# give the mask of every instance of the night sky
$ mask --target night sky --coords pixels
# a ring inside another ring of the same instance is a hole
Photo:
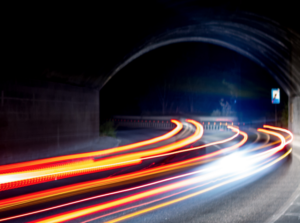
[[[280,86],[267,71],[254,62],[243,56],[231,50],[218,46],[205,43],[191,42],[189,43],[179,43],[165,46],[147,53],[137,59],[124,68],[112,78],[100,92],[100,113],[102,122],[114,115],[175,115],[190,114],[210,116],[215,115],[220,111],[222,116],[222,107],[219,101],[223,98],[224,104],[227,101],[231,108],[231,115],[238,117],[240,121],[263,119],[274,119],[275,106],[271,104],[271,88],[279,88]],[[281,90],[281,104],[277,106],[279,118],[288,100],[286,94]]]

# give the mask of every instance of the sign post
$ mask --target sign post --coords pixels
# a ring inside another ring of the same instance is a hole
[[[271,91],[271,100],[272,104],[275,104],[275,125],[277,126],[277,107],[276,105],[279,104],[280,104],[280,89],[278,88],[273,88]]]

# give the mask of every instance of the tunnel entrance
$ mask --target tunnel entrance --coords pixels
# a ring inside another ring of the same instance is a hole
[[[288,123],[288,95],[281,89],[281,103],[275,106],[271,102],[271,88],[281,88],[274,78],[268,71],[253,61],[234,51],[214,44],[199,42],[184,42],[172,44],[158,48],[139,57],[120,70],[100,91],[100,122],[103,123],[114,115],[181,115],[188,114],[206,116],[235,116],[242,122],[257,120],[265,123],[276,124],[280,126],[287,127]]]

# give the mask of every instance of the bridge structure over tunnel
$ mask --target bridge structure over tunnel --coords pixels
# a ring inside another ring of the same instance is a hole
[[[1,94],[0,127],[1,131],[0,142],[2,153],[0,163],[13,163],[15,153],[33,154],[27,157],[23,156],[19,161],[37,158],[35,154],[39,148],[44,148],[43,156],[52,156],[54,151],[67,153],[92,146],[99,135],[99,116],[100,108],[99,93],[104,85],[124,67],[145,53],[166,45],[183,42],[206,42],[228,48],[252,60],[269,71],[289,97],[289,127],[295,134],[300,134],[300,32],[295,21],[298,16],[296,12],[291,10],[291,18],[284,18],[277,11],[292,9],[292,4],[287,8],[279,6],[272,8],[264,8],[260,5],[252,5],[247,8],[243,8],[230,2],[226,4],[204,5],[200,3],[193,5],[193,1],[176,1],[172,3],[167,1],[158,1],[136,12],[129,3],[120,3],[120,9],[115,12],[115,5],[105,5],[106,14],[95,11],[89,12],[82,16],[78,13],[68,14],[71,19],[65,19],[66,11],[58,12],[54,20],[50,11],[30,18],[26,16],[14,26],[14,32],[8,32],[8,71],[1,78],[0,88]],[[37,20],[42,20],[44,25],[38,25]]]

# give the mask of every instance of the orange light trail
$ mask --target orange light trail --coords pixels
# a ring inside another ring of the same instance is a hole
[[[233,130],[233,131],[238,132],[235,137],[239,134],[243,135],[243,139],[239,143],[235,145],[210,154],[175,163],[160,167],[148,170],[135,173],[133,173],[132,177],[141,177],[146,175],[147,174],[155,174],[160,171],[166,171],[177,167],[186,164],[191,163],[214,156],[223,154],[225,152],[231,151],[241,146],[242,145],[246,142],[248,138],[247,134],[231,126],[227,126]],[[279,138],[281,142],[279,146],[276,147],[264,152],[257,155],[252,156],[252,158],[256,158],[258,155],[261,159],[264,156],[270,156],[283,149],[285,145],[291,142],[293,138],[292,133],[287,130],[281,128],[269,126],[263,126],[266,128],[270,128],[275,130],[282,131],[288,133],[291,137],[291,141],[290,139],[287,143],[284,138],[281,134],[263,129],[258,129],[258,131],[273,135]],[[3,199],[1,202],[0,206],[0,210],[1,209],[10,206],[19,205],[22,203],[30,202],[35,200],[46,198],[42,195],[47,195],[47,193],[42,194],[44,193],[39,194],[39,191],[38,193],[34,193],[30,195],[38,195],[36,196],[27,197],[27,200],[24,196],[23,198],[23,202],[21,196],[17,197],[13,199],[14,201],[10,200],[11,199],[6,199],[7,202],[4,202],[4,206],[1,208]],[[114,194],[119,192],[112,192],[111,194],[101,195],[97,196],[93,198],[89,198],[78,201],[72,202],[54,207],[48,209],[44,209],[39,211],[29,213],[4,219],[0,219],[0,221],[12,219],[19,217],[26,216],[32,214],[39,213],[43,211],[52,210],[52,209],[81,202],[92,199],[94,199],[97,197],[106,196]],[[197,147],[185,150],[181,150],[184,152],[192,150],[198,149],[216,144],[221,143],[223,143],[227,141],[234,136],[230,137],[230,138],[216,142],[211,143]],[[173,184],[165,186],[165,191],[161,191],[161,187],[154,190],[157,190],[155,194],[159,194],[168,191],[178,188],[183,186],[185,186],[181,184],[181,186],[177,187],[176,186],[172,189],[171,185],[175,186]],[[194,171],[194,172],[177,176],[172,178],[170,178],[160,181],[155,182],[148,185],[155,185],[153,184],[164,182],[168,180],[176,179],[180,177],[184,177],[189,175],[194,174],[199,171]],[[289,151],[284,154],[284,155],[274,161],[272,165],[273,165],[276,160],[279,160],[276,162],[278,162],[289,154],[292,150],[291,148]],[[153,158],[165,155],[166,154],[159,154],[161,155],[156,155],[148,157],[142,157],[141,159]],[[99,205],[103,205],[104,209],[110,208],[115,206],[110,206],[106,203]],[[118,205],[124,205],[127,201],[132,202],[125,199],[131,197],[131,196],[124,198],[125,203],[121,203]],[[136,200],[143,199],[139,196],[143,196],[141,194],[137,194],[135,195],[141,195],[136,197],[135,196]],[[71,191],[73,190],[65,191],[61,190],[62,194],[67,193],[73,192]],[[117,176],[118,180],[126,180],[120,177],[124,177],[122,174],[121,176]],[[166,153],[169,154],[175,154],[180,152],[182,151],[175,151],[177,152]],[[189,180],[185,180],[178,183],[178,184],[183,183],[188,181]],[[47,191],[40,191],[43,192],[50,192],[52,193],[54,191],[49,190]],[[112,179],[108,179],[104,179],[104,181],[107,180],[106,184]],[[202,134],[200,130],[200,138],[201,137],[203,133],[203,127],[202,129]],[[269,164],[262,168],[264,168],[264,169],[270,166]],[[195,125],[196,127],[196,131],[194,135],[193,133],[193,137],[196,134],[197,130],[197,126]],[[122,192],[129,191],[129,190],[125,189],[127,190],[122,190]],[[45,218],[46,222],[50,219],[49,218]],[[254,170],[250,175],[256,173]],[[67,190],[68,186],[66,186],[63,188]],[[56,196],[59,194],[52,194],[52,196]],[[84,212],[85,211],[81,209],[78,211],[80,211]],[[249,175],[245,174],[243,178]],[[148,196],[144,194],[146,197],[153,196],[151,195]],[[225,184],[221,183],[220,186],[224,185]],[[215,186],[213,186],[211,190],[215,188]],[[57,215],[53,218],[61,216]],[[49,197],[51,197],[51,194],[49,194],[48,193]],[[131,162],[137,160],[130,160]],[[231,179],[228,183],[232,182]],[[112,182],[109,183],[114,183],[116,182],[116,181]],[[39,195],[43,196],[38,198]],[[71,211],[71,216],[73,216],[72,212]],[[201,191],[206,191],[207,189],[203,190]],[[149,192],[150,191],[146,191],[145,193]],[[157,209],[156,207],[152,210]],[[66,214],[70,214],[70,213],[64,213]],[[62,188],[58,188],[58,189],[62,189],[63,187]],[[190,120],[188,121],[192,121],[194,120]],[[238,177],[238,179],[242,178]],[[86,183],[90,183],[92,182],[88,182]],[[76,185],[72,185],[70,186],[74,186]],[[145,187],[145,185],[141,186]],[[86,188],[82,188],[80,189],[84,189]],[[33,200],[29,200],[33,198]],[[119,220],[123,220],[125,219],[121,219]],[[52,222],[54,221],[50,221],[48,222]],[[130,174],[126,175],[129,176]],[[96,187],[99,186],[98,184]],[[7,201],[9,200],[12,202]],[[97,208],[93,206],[92,206],[92,207]],[[77,188],[79,191],[79,188]],[[118,201],[117,199],[116,202]],[[125,217],[128,215],[124,216]],[[56,221],[59,222],[61,221]]]
[[[202,125],[197,122],[193,120],[187,120],[187,122],[192,123],[196,128],[195,133],[191,136],[185,139],[160,147],[151,150],[122,155],[110,158],[106,158],[101,160],[87,163],[83,163],[65,166],[57,168],[43,170],[37,171],[32,171],[28,173],[14,174],[2,174],[0,177],[0,182],[3,184],[0,184],[0,190],[10,189],[31,184],[43,182],[52,180],[58,178],[64,178],[76,175],[81,175],[83,174],[105,170],[118,168],[131,165],[141,163],[141,157],[153,155],[170,151],[180,148],[189,144],[201,138],[203,134],[203,129]],[[17,181],[14,185],[11,184]]]
[[[186,121],[193,124],[196,128],[194,134],[189,137],[186,138],[176,142],[150,150],[138,152],[127,154],[121,155],[114,157],[110,158],[106,158],[99,161],[103,165],[109,165],[131,161],[143,158],[143,157],[154,156],[154,155],[166,153],[185,146],[190,144],[198,140],[202,137],[203,133],[203,126],[199,123],[193,120],[191,120],[187,119]]]
[[[130,188],[108,193],[95,196],[71,202],[65,204],[59,205],[52,207],[36,211],[31,212],[24,214],[6,218],[2,219],[0,219],[0,222],[10,220],[17,218],[26,216],[43,212],[59,208],[75,204],[91,200],[96,199],[103,197],[117,194],[132,191],[138,189],[144,188],[150,186],[169,181],[185,177],[202,172],[208,171],[209,169],[210,168],[205,168],[207,169],[204,169],[192,172],[185,174],[179,175],[161,180],[135,187]]]
[[[185,196],[166,202],[163,203],[158,205],[135,212],[121,217],[108,221],[106,222],[108,223],[112,223],[121,221],[125,220],[129,218],[135,217],[141,214],[155,210],[172,204],[182,201],[195,196],[199,195],[217,188],[236,181],[245,178],[261,171],[275,164],[283,159],[291,153],[292,149],[290,149],[284,154],[275,160],[268,164],[256,170],[246,174],[234,178],[218,184],[202,190]]]
[[[110,209],[110,208],[129,203],[135,201],[147,198],[156,194],[160,194],[163,193],[182,187],[189,185],[191,182],[195,183],[195,181],[193,180],[186,180],[180,182],[153,189],[148,191],[129,196],[104,203],[100,205],[95,205],[87,208],[83,208],[78,210],[56,215],[49,218],[48,217],[43,219],[38,220],[32,222],[41,222],[45,223],[50,222],[48,223],[60,222],[70,220],[99,211],[104,210]]]
[[[84,162],[75,162],[71,164],[56,167],[33,171],[17,173],[13,174],[12,173],[0,175],[0,191],[16,188],[49,181],[91,173],[133,165],[141,163],[141,156],[153,155],[162,152],[176,149],[191,143],[199,139],[203,134],[203,127],[198,123],[192,120],[186,120],[195,125],[196,129],[195,133],[191,136],[187,138],[171,144],[154,149],[146,151],[129,154],[122,155],[97,161],[93,160],[87,160]],[[182,123],[176,120],[171,121],[177,124],[176,131],[172,132],[174,133],[180,131],[182,128]],[[85,157],[88,154],[99,154],[99,152],[94,152],[90,153],[85,153]],[[114,147],[112,150],[116,151]],[[69,155],[73,157],[76,155]],[[60,159],[63,157],[57,157]],[[79,154],[76,154],[77,157]]]
[[[290,134],[288,135],[292,138],[290,140],[285,143],[288,144],[292,142],[294,137],[293,136],[293,135],[289,130],[278,127],[267,125],[263,125],[264,128],[267,128],[280,131],[284,132],[288,134]]]
[[[269,150],[261,153],[257,155],[261,156],[264,155],[270,156],[278,152],[283,149],[286,144],[285,138],[280,134],[275,132],[263,129],[259,129],[261,128],[257,129],[257,131],[266,133],[272,135],[273,135],[279,138],[280,140],[280,145]]]
[[[236,128],[232,128],[233,131],[237,133],[231,137],[228,138],[223,140],[213,142],[196,147],[191,148],[187,149],[185,149],[178,151],[167,153],[154,156],[146,157],[148,158],[143,158],[143,160],[154,158],[156,158],[164,156],[172,155],[185,152],[196,150],[207,147],[214,145],[220,144],[231,141],[232,140],[237,137],[240,133],[240,131]],[[229,125],[228,127],[230,127]]]
[[[236,174],[232,174],[232,175],[220,178],[216,180],[213,180],[203,184],[188,188],[189,189],[182,190],[178,192],[153,200],[148,202],[142,203],[138,205],[133,206],[112,212],[96,217],[95,218],[84,221],[81,223],[86,223],[92,221],[111,215],[128,210],[139,207],[159,201],[172,197],[176,195],[178,195],[188,191],[193,190],[197,188],[202,187],[206,185],[210,184],[214,182],[229,178],[230,177],[238,175]],[[271,158],[271,159],[266,161],[258,166],[260,166],[264,164],[264,163],[271,162],[269,161],[274,159],[275,158]]]
[[[92,221],[105,217],[111,215],[124,211],[143,206],[159,201],[175,196],[183,193],[197,188],[202,187],[216,181],[216,180],[212,180],[212,181],[199,185],[183,190],[180,191],[157,199],[149,201],[149,202],[142,203],[138,205],[133,206],[112,212],[105,214],[101,216],[95,217],[97,218],[90,219],[86,221],[81,222],[84,223],[86,223]],[[224,177],[224,179],[227,178],[229,177]],[[218,180],[222,180],[223,178],[219,179]]]
[[[17,197],[6,199],[1,201],[0,208],[1,209],[26,203],[48,198],[59,195],[63,195],[74,192],[98,187],[102,185],[114,184],[117,183],[143,177],[160,173],[177,169],[182,169],[187,165],[194,162],[194,163],[203,160],[207,158],[207,155],[198,157],[187,160],[174,163],[145,170],[122,175],[109,178],[80,183],[75,184],[61,187],[33,193],[19,196]],[[242,145],[247,139],[247,134],[243,133],[244,137],[242,141],[235,145],[231,147],[223,149],[224,150],[230,149],[231,150],[237,148]],[[222,143],[229,141],[232,137],[230,138],[212,143],[207,144],[210,146],[217,144]],[[241,132],[236,128],[231,128],[239,134]],[[222,154],[222,150],[214,153],[216,155]],[[198,147],[202,149],[202,146]]]
[[[126,151],[140,147],[153,144],[170,138],[177,134],[183,127],[182,123],[180,121],[176,120],[171,120],[172,123],[176,124],[176,127],[171,131],[161,136],[147,140],[127,145],[122,146],[101,151],[82,153],[70,155],[61,156],[30,161],[12,164],[4,165],[0,166],[0,172],[16,169],[28,167],[38,165],[59,162],[69,160],[87,158],[92,157],[112,154],[120,152]]]
[[[183,187],[203,181],[199,176],[194,178],[185,180],[168,185],[153,189],[123,198],[115,200],[98,205],[94,205],[86,208],[82,208],[77,210],[61,214],[58,214],[54,216],[41,219],[33,222],[44,222],[42,223],[51,222],[60,222],[69,220],[100,211],[106,210],[116,206],[122,205],[148,197],[166,192]],[[225,182],[201,191],[181,198],[173,200],[174,201],[164,203],[164,206],[174,203],[205,192],[216,188],[223,185],[237,180],[245,177],[250,174],[246,174]],[[113,222],[119,221],[136,215],[131,214],[120,218]],[[208,179],[215,177],[208,174]],[[162,205],[157,205],[156,208],[162,207]],[[251,175],[257,172],[257,170],[251,173]],[[205,176],[203,180],[206,180]],[[145,209],[148,211],[151,209]],[[259,170],[262,171],[261,167]],[[143,212],[138,212],[139,214]],[[266,168],[267,164],[264,168]]]

